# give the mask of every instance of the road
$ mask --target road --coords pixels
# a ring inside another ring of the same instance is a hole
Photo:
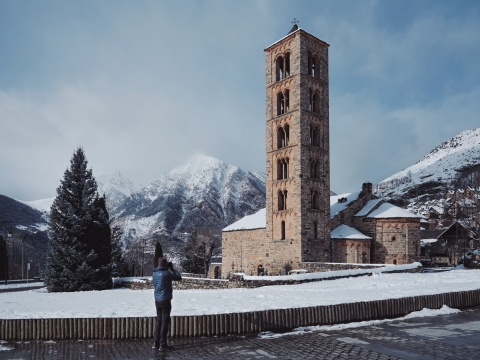
[[[306,332],[301,335],[285,335],[277,338],[237,337],[171,341],[177,350],[169,353],[159,353],[151,349],[152,341],[97,341],[51,342],[32,342],[2,343],[13,350],[0,351],[0,360],[13,359],[77,360],[82,359],[256,359],[435,359],[473,359],[480,358],[480,308],[455,314],[390,322],[378,325],[335,331],[316,331]]]

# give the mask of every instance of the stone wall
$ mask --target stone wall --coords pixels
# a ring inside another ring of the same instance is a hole
[[[404,218],[400,219],[375,219],[375,256],[374,260],[376,263],[393,264],[403,264],[420,261],[420,222],[418,218]]]
[[[301,280],[293,278],[277,280],[273,280],[268,276],[253,280],[245,279],[243,275],[239,274],[232,274],[228,280],[224,279],[213,279],[185,278],[181,281],[174,281],[172,284],[174,290],[207,289],[251,288],[256,288],[265,286],[284,285],[291,285],[328,280],[332,280],[349,277],[370,276],[371,274],[362,272],[357,274],[332,276],[331,277],[312,279],[305,279]],[[305,269],[311,272],[324,272],[338,270],[369,269],[381,267],[381,265],[376,265],[370,264],[366,266],[362,266],[358,264],[313,263],[300,263],[299,268]],[[121,287],[125,287],[134,290],[142,290],[153,289],[153,285],[152,280],[146,279],[134,281],[121,282]],[[387,273],[406,273],[421,272],[423,268],[420,266],[414,269],[402,270],[388,269]]]
[[[370,251],[371,239],[332,239],[332,243],[333,261],[343,263],[349,263],[370,264]]]
[[[309,272],[321,272],[336,271],[345,270],[366,269],[372,269],[384,267],[384,264],[367,264],[345,263],[332,263],[310,262],[300,263],[299,268],[302,269],[309,270]],[[418,268],[412,272],[421,272],[423,268]]]
[[[222,232],[222,277],[227,278],[231,273],[238,272],[244,272],[248,274],[253,274],[257,275],[257,269],[260,264],[265,268],[269,260],[269,250],[265,240],[265,229],[256,229],[252,230],[245,230]]]

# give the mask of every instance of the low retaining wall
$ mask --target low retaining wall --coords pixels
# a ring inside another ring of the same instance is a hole
[[[254,334],[266,331],[283,331],[302,326],[325,325],[380,319],[401,317],[424,308],[438,309],[445,305],[454,308],[466,308],[480,305],[480,289],[468,291],[373,301],[302,308],[284,309],[239,313],[211,315],[185,316],[173,316],[171,322],[168,336],[172,338],[187,338],[247,334]],[[140,318],[77,318],[55,319],[7,319],[0,320],[0,339],[16,341],[37,340],[66,340],[135,339],[152,338],[155,324],[155,317],[142,317]]]
[[[311,272],[323,272],[344,270],[365,269],[373,269],[383,267],[385,267],[385,264],[364,264],[342,263],[332,263],[310,262],[303,262],[299,264],[298,268],[308,270]]]
[[[367,276],[371,276],[371,273],[360,273],[334,276],[324,278],[304,279],[286,278],[288,279],[274,280],[268,276],[258,278],[253,280],[249,279],[245,279],[243,275],[237,274],[233,274],[228,280],[224,279],[215,279],[195,278],[183,277],[181,281],[175,281],[172,283],[173,289],[179,290],[200,289],[220,289],[243,288],[256,288],[265,286],[284,285],[295,285],[305,283],[339,279],[342,278]],[[135,290],[142,290],[153,289],[153,283],[151,279],[137,279],[134,281],[122,281],[115,287],[123,287]],[[423,267],[419,266],[415,268],[401,270],[397,270],[393,266],[382,273],[407,273],[422,272]],[[358,270],[356,267],[343,270]],[[359,269],[371,269],[370,267],[362,268]],[[334,265],[346,265],[344,264],[331,264]],[[380,266],[374,266],[375,269]],[[322,271],[324,274],[326,271]]]

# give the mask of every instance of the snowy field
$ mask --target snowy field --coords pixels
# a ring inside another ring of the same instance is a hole
[[[175,290],[172,305],[172,315],[187,315],[214,314],[324,305],[362,301],[367,301],[457,291],[471,290],[480,288],[480,270],[460,270],[431,274],[420,273],[376,274],[369,276],[284,286],[269,286],[253,289],[199,290]],[[0,293],[0,319],[25,318],[109,317],[132,317],[155,316],[153,290],[140,290],[118,289],[94,292],[60,293],[47,293],[45,289],[14,293]]]
[[[0,283],[0,290],[5,289],[9,289],[27,287],[40,286],[44,286],[44,284],[43,282],[39,282],[21,283],[16,283],[5,285],[3,281],[1,285]]]

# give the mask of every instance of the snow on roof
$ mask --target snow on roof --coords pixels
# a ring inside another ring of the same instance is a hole
[[[426,247],[424,246],[428,243],[433,243],[438,241],[438,239],[421,239],[420,242],[420,246],[422,247]]]
[[[363,208],[356,214],[353,216],[366,216],[378,203],[382,201],[382,199],[375,199],[373,200],[369,200]]]
[[[353,193],[349,193],[332,196],[330,196],[330,217],[332,218],[340,212],[347,208],[350,203],[358,198],[360,192],[355,192]],[[342,198],[346,198],[348,200],[347,201],[339,203],[338,200]]]
[[[417,215],[413,214],[406,210],[400,208],[392,204],[388,203],[383,203],[382,205],[367,216],[369,218],[422,218],[422,216]]]
[[[342,224],[331,232],[331,238],[334,239],[373,239],[370,237],[365,235],[356,229],[347,225],[343,224]]]
[[[430,207],[439,213],[439,214],[443,214],[444,213],[444,209],[440,207],[436,206],[434,206]]]
[[[266,228],[266,208],[263,208],[255,213],[244,217],[223,229],[222,231],[229,231],[244,230],[255,229]]]

